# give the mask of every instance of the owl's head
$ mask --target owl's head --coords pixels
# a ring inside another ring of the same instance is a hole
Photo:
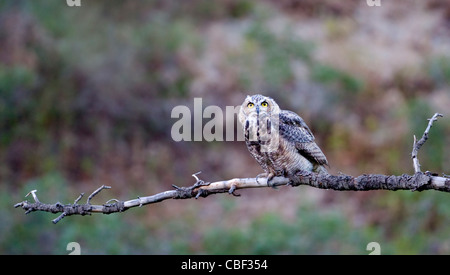
[[[270,116],[274,115],[278,115],[280,111],[279,107],[275,100],[269,97],[258,94],[250,96],[248,95],[241,106],[239,117],[240,122],[243,124],[246,118],[250,116],[264,116],[268,115]]]

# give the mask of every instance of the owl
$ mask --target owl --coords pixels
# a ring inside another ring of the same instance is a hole
[[[247,147],[249,151],[266,173],[258,175],[257,178],[261,176],[267,177],[268,184],[273,177],[278,176],[282,176],[295,180],[294,175],[300,171],[307,171],[319,173],[328,173],[324,166],[329,164],[326,157],[314,140],[314,136],[309,128],[301,117],[292,111],[285,110],[281,110],[275,100],[269,97],[257,94],[252,96],[247,96],[240,109],[238,117],[243,129],[244,136]]]

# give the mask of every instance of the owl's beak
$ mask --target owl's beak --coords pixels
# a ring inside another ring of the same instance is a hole
[[[259,110],[259,105],[256,105],[256,112],[259,117],[259,113],[260,109]]]

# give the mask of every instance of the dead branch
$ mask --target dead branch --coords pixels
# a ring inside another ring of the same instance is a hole
[[[23,201],[14,205],[14,207],[22,207],[26,214],[36,211],[42,211],[54,213],[62,213],[55,219],[51,221],[55,224],[65,217],[72,215],[90,215],[94,213],[108,214],[126,211],[131,208],[160,202],[169,199],[186,199],[206,197],[212,194],[227,193],[238,196],[235,191],[240,189],[269,187],[266,178],[238,178],[214,182],[205,182],[198,177],[198,173],[192,175],[196,181],[191,187],[180,187],[173,185],[174,189],[148,196],[125,201],[120,201],[116,199],[112,199],[101,205],[92,205],[90,202],[92,198],[104,189],[112,188],[103,185],[92,193],[88,198],[85,204],[78,204],[84,194],[80,194],[73,204],[64,205],[58,202],[54,204],[46,204],[39,201],[35,190],[30,191],[27,195],[32,195],[34,202]],[[435,190],[446,192],[450,192],[450,178],[442,177],[430,172],[421,173],[417,155],[418,151],[428,138],[428,134],[433,122],[443,115],[436,113],[430,120],[423,136],[418,142],[414,141],[412,156],[415,174],[411,175],[404,174],[399,176],[374,174],[364,174],[357,177],[343,174],[336,175],[324,174],[318,174],[304,171],[297,173],[293,178],[276,177],[271,180],[270,187],[285,186],[289,185],[293,187],[307,185],[317,188],[341,191],[398,190],[408,190],[412,191]]]
[[[419,151],[422,146],[428,139],[428,134],[432,126],[433,122],[438,120],[436,119],[439,117],[443,117],[443,115],[438,113],[435,113],[432,118],[428,119],[429,122],[427,127],[423,135],[419,141],[417,142],[415,134],[414,137],[413,149],[412,152],[413,166],[416,173],[421,171],[419,161],[417,156]]]

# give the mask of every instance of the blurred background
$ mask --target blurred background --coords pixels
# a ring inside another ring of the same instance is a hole
[[[366,254],[367,243],[375,241],[381,245],[381,254],[450,254],[450,194],[433,191],[420,192],[400,191],[341,192],[314,189],[308,186],[241,190],[239,198],[224,194],[193,200],[171,200],[113,215],[71,216],[53,225],[54,214],[37,212],[25,216],[23,210],[12,207],[34,188],[40,200],[47,203],[72,203],[81,191],[88,194],[103,184],[113,186],[94,198],[92,203],[101,204],[112,198],[126,200],[172,189],[171,185],[188,186],[194,183],[191,174],[202,170],[201,179],[208,181],[254,176],[263,172],[242,142],[174,142],[170,134],[172,125],[171,110],[178,105],[186,105],[192,110],[194,97],[202,98],[203,106],[216,105],[222,108],[240,105],[247,94],[261,93],[273,97],[281,107],[299,113],[309,125],[331,165],[330,173],[341,172],[356,176],[364,173],[413,174],[411,152],[414,135],[421,137],[429,119],[436,111],[445,115],[432,128],[429,140],[418,154],[423,170],[450,173],[450,3],[446,0],[416,1],[381,1],[381,7],[369,7],[364,0],[267,0],[261,1],[239,0],[141,1],[81,0],[82,7],[69,7],[63,0],[0,0],[0,254],[68,254],[66,247],[69,242],[80,242],[82,254]]]

